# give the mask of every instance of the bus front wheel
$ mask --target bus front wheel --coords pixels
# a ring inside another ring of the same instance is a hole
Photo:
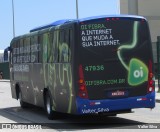
[[[20,89],[19,91],[19,100],[21,108],[26,108],[27,107],[27,103],[24,102],[22,98],[22,93]]]

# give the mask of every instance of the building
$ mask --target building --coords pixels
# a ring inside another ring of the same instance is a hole
[[[143,16],[148,19],[151,34],[152,44],[153,49],[154,63],[157,63],[157,48],[156,44],[157,40],[157,36],[160,36],[160,0],[120,0],[120,13],[122,14],[126,14],[139,15]]]
[[[0,63],[4,62],[4,50],[0,50]]]

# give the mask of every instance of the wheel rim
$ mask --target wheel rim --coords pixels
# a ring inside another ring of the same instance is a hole
[[[47,113],[50,114],[51,110],[50,99],[51,98],[47,97],[46,104]]]
[[[20,91],[19,93],[19,100],[21,103],[22,99],[22,95]]]

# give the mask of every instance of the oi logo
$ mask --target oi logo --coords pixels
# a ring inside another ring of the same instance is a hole
[[[142,78],[143,76],[143,67],[139,67],[141,68],[136,70],[133,72],[134,77],[137,78]]]
[[[146,81],[148,80],[148,69],[146,65],[141,61],[135,58],[134,58],[132,59],[131,60],[129,66],[128,82],[131,86],[135,86],[141,84]]]

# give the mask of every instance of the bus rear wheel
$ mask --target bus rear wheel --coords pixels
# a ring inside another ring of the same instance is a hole
[[[57,116],[56,112],[52,110],[52,105],[51,98],[48,92],[45,94],[45,110],[47,114],[49,120],[50,119],[51,120],[57,118]]]

